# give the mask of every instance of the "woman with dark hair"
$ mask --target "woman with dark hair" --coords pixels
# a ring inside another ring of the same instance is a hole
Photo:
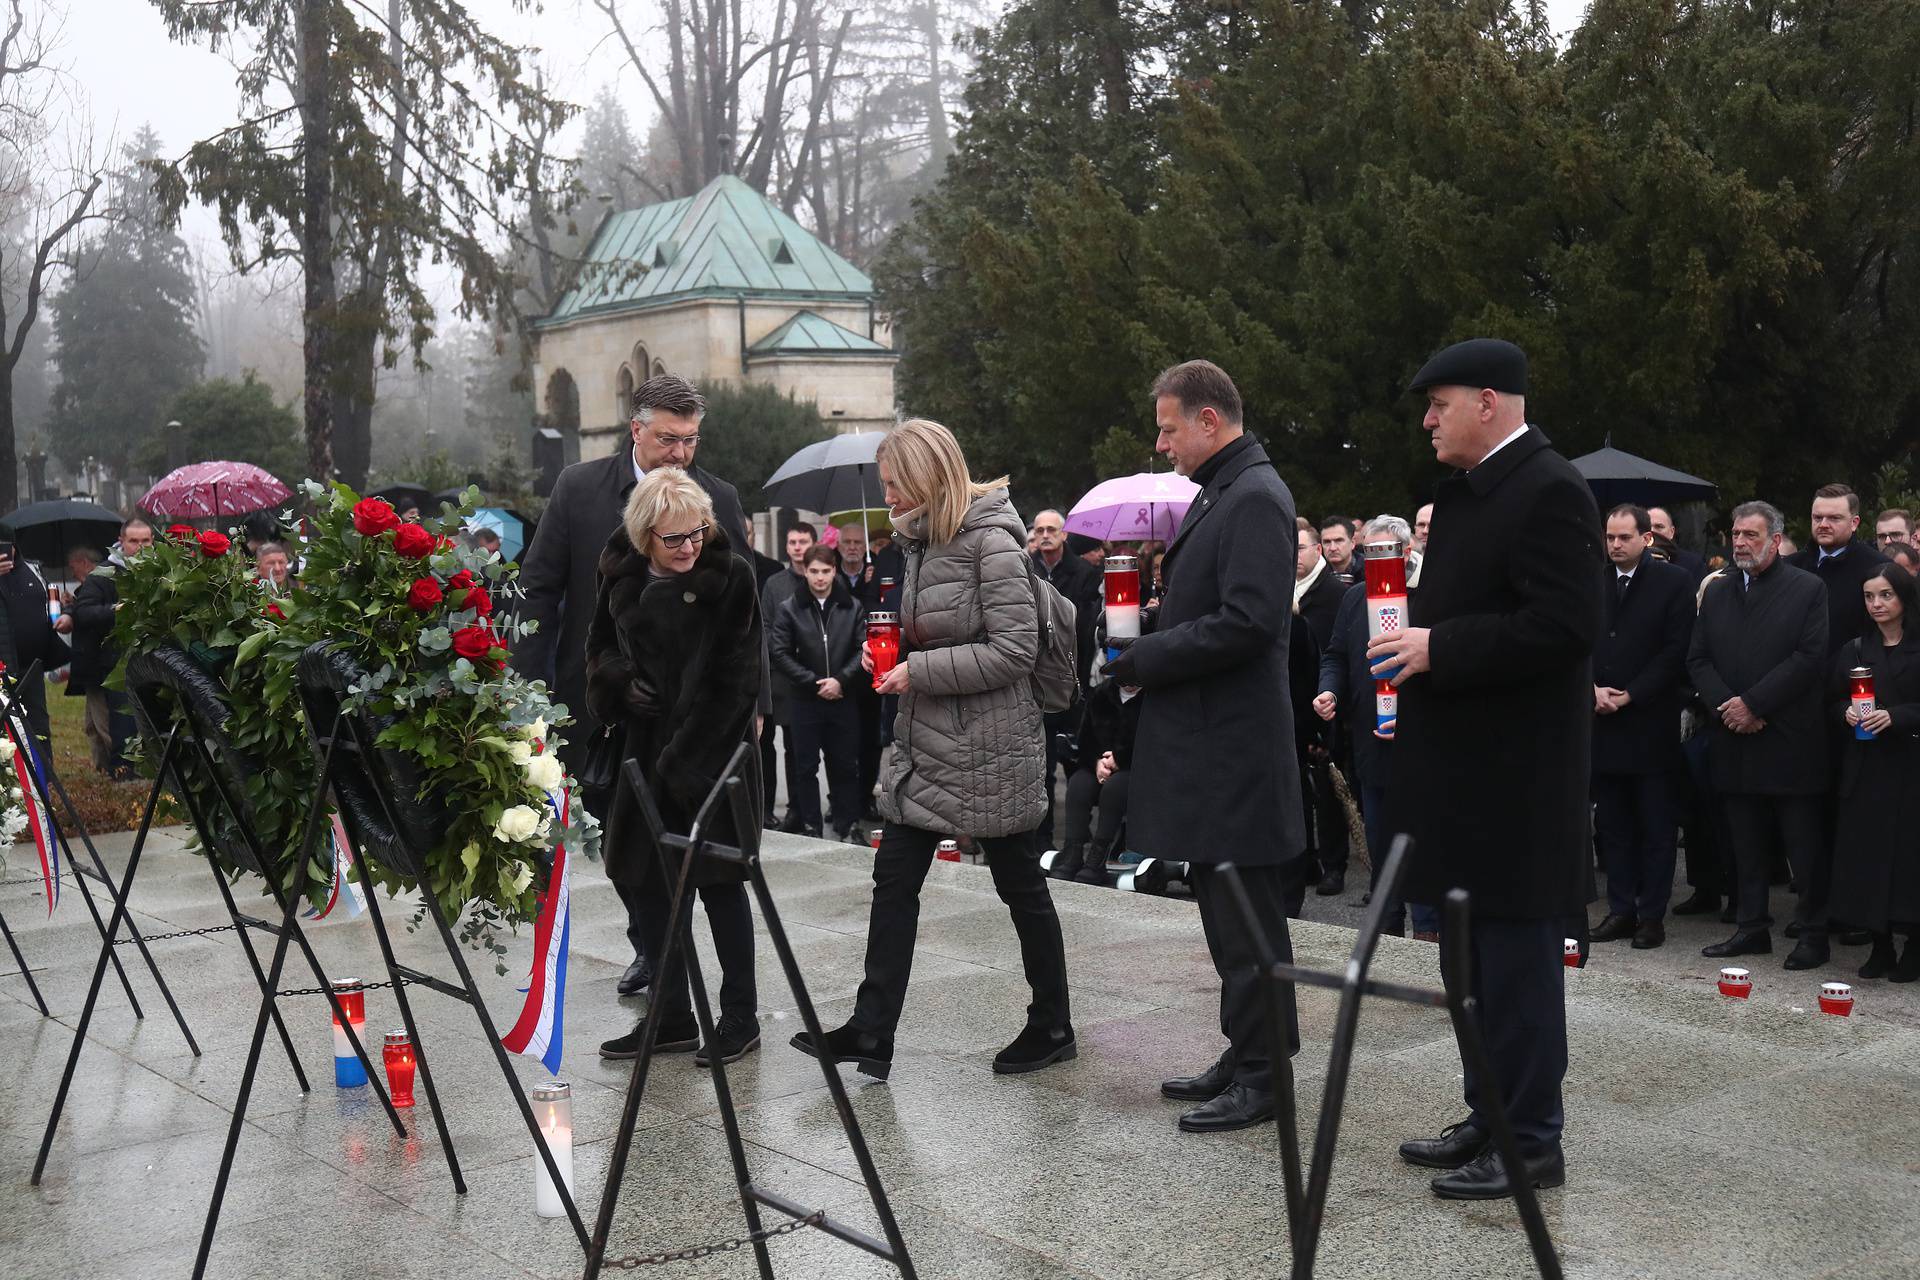
[[[867,608],[854,598],[841,570],[836,549],[820,543],[803,556],[804,588],[791,593],[772,610],[766,621],[771,669],[789,682],[792,741],[797,758],[789,774],[795,785],[790,801],[803,835],[821,836],[823,826],[818,780],[820,759],[824,756],[830,801],[829,823],[836,837],[851,839],[864,810],[859,783],[859,718],[856,681],[865,680],[860,659]]]
[[[761,676],[762,633],[753,567],[731,550],[706,490],[683,469],[660,465],[635,484],[620,527],[611,535],[600,558],[595,610],[586,645],[586,695],[589,709],[603,725],[624,725],[626,757],[638,761],[666,832],[685,833],[739,746],[753,743]],[[722,973],[717,1032],[722,1062],[733,1061],[759,1046],[752,923],[743,867],[702,858],[689,877],[704,905]],[[618,787],[606,818],[603,848],[608,878],[639,890],[639,915],[648,957],[662,957],[682,852],[666,850],[667,872],[631,791]],[[700,1046],[684,965],[677,960],[672,972],[657,972],[650,997],[663,1004],[657,1052],[698,1050],[695,1064],[707,1067],[716,1046]],[[638,1056],[641,1028],[601,1045],[601,1056],[615,1060]],[[707,831],[718,844],[740,843],[730,808],[721,805]],[[757,751],[746,752],[750,815],[762,813]]]
[[[1872,628],[1839,650],[1830,682],[1830,706],[1847,727],[1843,750],[1830,910],[1832,917],[1867,929],[1873,936],[1871,955],[1858,971],[1860,978],[1910,982],[1920,979],[1920,798],[1913,783],[1920,774],[1920,597],[1913,577],[1898,565],[1889,562],[1861,585]],[[1857,667],[1872,670],[1875,709],[1862,713],[1850,703],[1850,672]],[[1906,935],[1906,947],[1896,960],[1892,936],[1896,930]],[[1862,727],[1872,736],[1862,740],[1856,733]]]
[[[1024,547],[1026,531],[1005,490],[1006,479],[974,482],[955,437],[938,423],[913,419],[893,429],[876,450],[877,467],[895,528],[909,543],[899,615],[907,653],[878,683],[878,693],[900,695],[893,752],[882,785],[883,836],[874,860],[874,888],[863,978],[852,1017],[817,1049],[805,1031],[792,1038],[795,1046],[884,1080],[891,1071],[895,1032],[908,987],[923,884],[942,838],[970,837],[986,858],[996,890],[1012,916],[1032,997],[1024,1030],[993,1059],[996,1073],[1030,1072],[1076,1056],[1061,932],[1033,837],[1048,803],[1043,784],[1046,755],[1033,676],[1040,645],[1035,581]]]

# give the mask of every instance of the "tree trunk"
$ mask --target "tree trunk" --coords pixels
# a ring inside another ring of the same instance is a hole
[[[15,417],[13,400],[14,364],[0,352],[0,510],[11,511],[20,506],[18,461],[16,456]],[[4,325],[4,313],[0,311],[0,325]]]
[[[300,234],[304,284],[303,342],[305,427],[310,475],[324,484],[333,477],[332,426],[333,373],[329,331],[336,302],[333,235],[331,220],[331,112],[328,62],[331,39],[328,23],[330,0],[302,0],[299,15],[300,70],[304,197]]]
[[[945,111],[943,91],[943,70],[939,5],[930,1],[916,10],[921,22],[921,34],[926,44],[928,59],[928,79],[925,85],[928,147],[928,172],[936,176],[942,172],[952,150],[952,142]]]
[[[1118,0],[1099,0],[1098,8],[1102,18],[1098,40],[1098,56],[1102,71],[1103,97],[1106,114],[1113,119],[1127,114],[1130,101],[1130,87],[1126,52],[1121,42],[1121,34],[1125,27]]]

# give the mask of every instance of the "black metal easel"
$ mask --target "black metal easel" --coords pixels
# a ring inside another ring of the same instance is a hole
[[[130,890],[151,829],[159,797],[171,772],[200,840],[231,923],[184,932],[195,934],[233,931],[239,939],[262,995],[261,1023],[274,1021],[302,1092],[311,1089],[275,1002],[278,963],[271,978],[262,968],[248,932],[255,928],[277,935],[276,961],[284,957],[288,941],[297,941],[364,1067],[397,1133],[407,1132],[331,988],[296,917],[299,899],[280,886],[284,861],[259,849],[247,811],[230,790],[208,744],[211,728],[191,686],[173,682],[204,677],[179,650],[139,656],[129,666],[130,692],[144,714],[151,735],[161,723],[170,724],[160,746],[159,762],[103,945],[30,1181],[39,1184],[68,1094],[119,927],[129,910]],[[217,859],[222,849],[262,876],[281,914],[277,922],[240,911]],[[213,1216],[223,1196],[245,1106],[237,1110],[215,1190]],[[210,805],[218,802],[233,819],[244,845],[235,849],[220,839]],[[201,795],[188,776],[187,763],[197,760],[200,776],[212,782],[214,796]],[[160,685],[171,685],[180,706],[175,712],[153,698]],[[256,1070],[263,1036],[256,1036],[244,1075],[248,1088]],[[203,1268],[212,1225],[211,1215],[196,1274]],[[210,685],[196,691],[204,698]],[[141,675],[159,683],[141,683]]]
[[[300,659],[299,682],[313,744],[321,760],[316,795],[335,794],[354,863],[367,890],[367,907],[401,1014],[414,1049],[416,1063],[457,1193],[467,1189],[405,988],[410,985],[423,986],[471,1006],[583,1249],[589,1239],[576,1205],[536,1119],[448,919],[429,884],[421,858],[422,832],[436,829],[433,821],[407,820],[396,802],[396,769],[406,767],[396,753],[377,746],[377,730],[349,701],[349,690],[365,677],[348,656],[323,641],[309,648]],[[459,978],[458,985],[397,961],[371,880],[369,853],[420,881],[423,906],[435,924]],[[265,1030],[256,1026],[255,1053]]]
[[[1448,1010],[1462,1051],[1477,1077],[1495,1145],[1509,1174],[1535,1265],[1542,1280],[1562,1280],[1562,1269],[1534,1189],[1524,1174],[1525,1168],[1480,1031],[1469,981],[1471,963],[1469,894],[1452,889],[1444,905],[1446,964],[1454,976],[1453,990],[1436,990],[1368,976],[1386,911],[1398,899],[1411,839],[1404,834],[1394,838],[1343,973],[1330,973],[1278,961],[1236,866],[1225,862],[1219,868],[1258,952],[1273,1027],[1286,1027],[1285,995],[1295,983],[1340,991],[1326,1080],[1304,1189],[1301,1184],[1297,1101],[1290,1056],[1276,1052],[1276,1120],[1293,1265],[1292,1280],[1311,1280],[1331,1182],[1332,1165],[1351,1067],[1362,995]]]
[[[762,1280],[774,1280],[767,1239],[809,1226],[891,1263],[904,1280],[916,1280],[916,1273],[834,1061],[824,1051],[824,1034],[772,898],[759,855],[760,815],[743,777],[753,747],[742,742],[695,817],[686,836],[667,833],[637,760],[627,760],[619,783],[632,793],[655,846],[662,882],[675,884],[664,955],[655,960],[657,981],[675,972],[675,957],[684,958],[703,1042],[712,1048],[709,1064],[749,1236],[724,1246],[751,1243]],[[819,1062],[841,1124],[886,1237],[884,1241],[756,1184],[749,1169],[705,983],[691,936],[692,868],[701,857],[745,867],[767,931],[813,1045],[821,1046]],[[662,1002],[652,1000],[646,1016],[587,1259],[585,1278],[595,1280],[603,1267],[667,1260],[665,1255],[647,1259],[609,1259],[605,1256],[610,1229],[658,1036]],[[724,801],[740,838],[739,848],[715,843],[704,834]],[[770,1229],[762,1226],[762,1205],[786,1216],[789,1221]],[[669,847],[684,852],[676,879],[666,856]],[[678,1256],[697,1256],[699,1250],[687,1250]]]
[[[113,879],[60,779],[49,748],[38,762],[30,753],[26,769],[50,830],[47,836],[58,845],[104,944],[107,934],[106,925],[87,881],[96,880],[112,899],[116,894]],[[0,706],[18,749],[28,750],[28,743],[36,741],[26,720],[20,690],[26,681],[40,679],[41,665],[36,658],[18,680],[0,667]],[[129,917],[127,924],[130,942],[136,945],[192,1053],[199,1057],[200,1050],[140,931]],[[75,859],[66,832],[68,824],[61,820],[51,799],[56,792],[89,857],[91,868]],[[0,926],[44,1017],[51,1015],[10,932],[0,918]],[[110,959],[137,1021],[145,1015],[116,952]]]

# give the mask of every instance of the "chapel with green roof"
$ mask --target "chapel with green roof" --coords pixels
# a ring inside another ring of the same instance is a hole
[[[872,280],[739,178],[724,174],[691,196],[607,215],[596,231],[568,288],[550,313],[534,321],[536,388],[549,425],[577,434],[582,459],[611,454],[626,436],[632,389],[651,375],[673,372],[701,386],[727,381],[767,384],[816,403],[823,419],[845,431],[881,429],[895,421],[893,351],[890,328],[876,312]]]

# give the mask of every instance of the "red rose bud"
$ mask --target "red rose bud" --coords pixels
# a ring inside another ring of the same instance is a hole
[[[227,535],[211,531],[198,533],[197,541],[202,554],[209,558],[216,558],[225,555],[231,547],[231,542]]]
[[[473,587],[476,581],[471,571],[463,569],[454,575],[449,581],[450,587],[457,589],[465,589]]]
[[[418,612],[427,613],[440,604],[444,598],[442,590],[434,579],[428,577],[416,578],[411,586],[407,599],[408,606]]]
[[[435,548],[435,537],[420,525],[410,523],[400,525],[395,535],[394,545],[396,552],[404,558],[421,559],[432,553]]]
[[[364,536],[374,537],[394,528],[400,523],[391,505],[387,501],[377,498],[366,498],[358,502],[353,508],[352,519],[355,529]]]
[[[168,537],[177,541],[192,541],[196,539],[198,532],[193,526],[183,523],[177,523],[168,527],[167,533]]]
[[[493,611],[493,604],[489,593],[485,588],[473,587],[465,591],[461,604],[461,608],[475,611],[482,617],[489,617]]]
[[[456,545],[455,541],[449,537],[443,535],[436,537],[435,546],[437,552],[442,552],[453,549]]]
[[[455,631],[451,637],[453,649],[457,656],[474,661],[484,660],[496,644],[494,635],[487,626],[475,624]]]
[[[286,621],[286,615],[276,602],[269,602],[263,611],[265,616],[281,621]]]

